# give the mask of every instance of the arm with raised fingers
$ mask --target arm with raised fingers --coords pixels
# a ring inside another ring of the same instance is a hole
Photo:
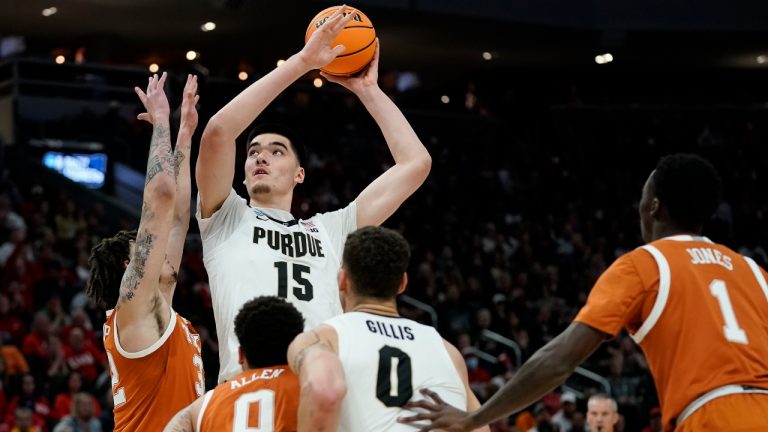
[[[388,219],[402,204],[411,195],[424,183],[431,169],[431,156],[403,114],[395,104],[377,85],[380,44],[377,40],[376,52],[371,63],[361,74],[350,77],[343,77],[321,74],[328,80],[339,84],[356,94],[378,125],[393,157],[395,164],[377,178],[361,192],[357,199],[357,226],[379,225]]]
[[[202,135],[199,155],[196,167],[196,178],[201,200],[202,217],[208,218],[219,209],[229,194],[234,176],[234,166],[236,153],[235,140],[284,89],[311,70],[323,67],[335,59],[346,48],[342,45],[332,46],[333,42],[346,23],[353,19],[353,13],[343,14],[348,8],[342,7],[328,19],[324,25],[314,33],[302,50],[291,57],[284,63],[248,87],[225,106],[210,119]]]
[[[477,410],[470,412],[462,411],[446,403],[435,393],[427,389],[421,391],[428,399],[407,403],[406,408],[423,410],[419,414],[401,418],[399,422],[406,423],[425,421],[431,422],[419,430],[423,432],[432,431],[467,432],[488,424],[502,417],[515,413],[538,400],[564,381],[606,338],[606,334],[581,323],[574,322],[562,333],[539,350],[524,364],[510,381]]]
[[[135,90],[153,120],[153,131],[148,158],[142,209],[140,222],[130,261],[122,278],[119,297],[116,308],[119,312],[117,317],[121,332],[121,342],[125,348],[132,351],[144,349],[159,339],[164,330],[169,318],[168,305],[160,294],[158,281],[165,260],[169,233],[172,223],[176,185],[173,169],[169,121],[170,109],[163,88],[167,76],[164,72],[159,79],[156,74],[150,78],[146,93],[136,86]]]

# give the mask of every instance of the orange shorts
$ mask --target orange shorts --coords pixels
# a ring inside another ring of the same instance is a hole
[[[674,431],[679,432],[708,432],[712,431],[755,432],[763,432],[768,431],[768,395],[762,394],[733,394],[714,399],[697,410],[681,423]]]

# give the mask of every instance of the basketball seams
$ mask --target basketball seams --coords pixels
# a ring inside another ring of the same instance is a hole
[[[364,51],[370,47],[376,40],[376,36],[374,33],[374,36],[372,40],[366,45],[364,47],[352,52],[338,55],[337,58],[341,58],[346,57],[357,54]]]
[[[360,16],[347,23],[332,44],[341,44],[346,47],[346,51],[337,56],[335,60],[321,69],[326,73],[337,76],[348,76],[356,73],[365,68],[374,57],[376,37],[376,30],[369,18],[362,11],[356,10],[356,14]],[[337,11],[340,6],[333,6],[325,9],[316,15],[310,22],[305,33],[305,43],[310,39],[312,35],[324,25],[326,20]],[[364,41],[370,38],[369,42]]]

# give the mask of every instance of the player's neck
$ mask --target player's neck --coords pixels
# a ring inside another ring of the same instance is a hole
[[[387,301],[380,301],[368,299],[361,299],[361,301],[355,303],[347,312],[365,312],[380,315],[399,317],[395,300]]]
[[[269,208],[281,210],[291,213],[292,194],[288,194],[283,196],[279,196],[275,194],[260,194],[256,197],[250,196],[250,207]]]
[[[702,236],[701,230],[695,230],[687,229],[676,226],[672,224],[659,224],[654,227],[653,234],[653,241],[668,237],[680,235]]]

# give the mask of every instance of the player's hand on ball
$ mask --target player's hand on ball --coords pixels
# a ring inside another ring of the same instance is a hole
[[[319,73],[327,80],[343,86],[354,93],[358,94],[368,88],[376,87],[378,84],[378,67],[380,48],[380,43],[378,37],[376,40],[376,50],[372,61],[367,67],[357,74],[349,77],[332,75],[322,72]]]
[[[305,46],[299,53],[299,57],[310,70],[318,69],[323,67],[330,63],[340,54],[347,48],[343,45],[332,46],[334,41],[345,26],[354,16],[354,9],[348,10],[347,6],[342,6],[316,31],[314,32]]]

